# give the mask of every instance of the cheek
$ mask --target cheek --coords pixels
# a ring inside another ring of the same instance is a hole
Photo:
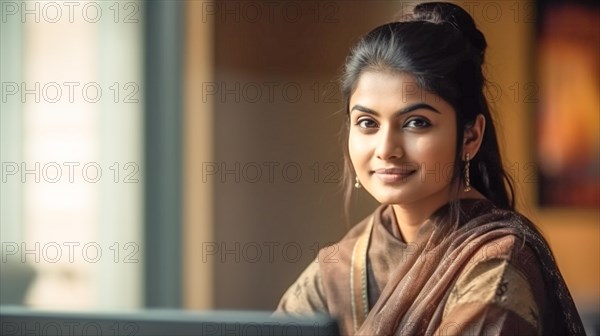
[[[450,165],[454,162],[455,148],[455,141],[451,136],[440,134],[434,136],[424,137],[419,139],[413,143],[412,153],[418,153],[419,158],[414,158],[424,163],[440,165]]]
[[[368,153],[368,144],[366,140],[361,138],[359,134],[351,132],[349,136],[348,143],[348,148],[351,160],[354,165],[361,164],[364,160]]]

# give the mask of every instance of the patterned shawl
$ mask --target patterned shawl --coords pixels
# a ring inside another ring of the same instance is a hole
[[[409,253],[404,253],[402,261],[394,269],[384,270],[388,266],[380,264],[372,250],[379,248],[374,232],[368,254],[369,311],[359,329],[355,331],[351,308],[351,286],[348,280],[351,276],[352,252],[357,239],[366,233],[369,221],[373,220],[373,231],[383,227],[393,230],[396,225],[391,207],[383,205],[352,229],[338,244],[335,263],[319,263],[319,273],[322,282],[328,313],[338,318],[342,333],[362,335],[419,335],[476,333],[490,335],[502,333],[476,323],[468,327],[458,325],[444,326],[442,318],[451,293],[459,277],[475,258],[475,254],[488,244],[506,237],[518,237],[533,253],[535,263],[541,271],[540,279],[527,279],[531,286],[536,286],[535,280],[540,280],[543,293],[542,308],[543,316],[533,316],[544,334],[563,335],[584,335],[583,326],[573,301],[547,243],[531,222],[516,212],[496,208],[490,201],[466,199],[460,201],[461,212],[458,224],[452,225],[444,221],[449,217],[449,205],[442,207],[421,227],[415,243],[410,246]],[[382,289],[376,287],[378,273],[387,273]],[[512,330],[510,334],[529,333],[521,330]],[[488,314],[494,310],[483,307]],[[319,256],[323,261],[327,256],[323,254]]]

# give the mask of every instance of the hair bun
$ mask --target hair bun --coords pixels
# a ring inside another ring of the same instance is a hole
[[[473,19],[465,10],[455,4],[444,2],[429,2],[418,4],[413,10],[412,21],[425,21],[440,24],[449,24],[461,32],[463,36],[467,39],[477,52],[478,56],[483,60],[484,55],[487,44],[484,36],[477,28]]]

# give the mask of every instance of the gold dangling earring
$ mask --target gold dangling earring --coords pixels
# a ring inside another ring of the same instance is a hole
[[[466,153],[466,159],[465,163],[464,172],[465,186],[464,191],[467,192],[471,190],[470,181],[470,176],[469,172],[470,166],[470,154],[468,153]]]
[[[359,180],[358,176],[355,177],[355,182],[354,186],[357,190],[358,189],[362,188],[362,186]]]

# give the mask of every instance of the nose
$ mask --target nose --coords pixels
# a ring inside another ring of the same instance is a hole
[[[384,160],[388,160],[400,158],[402,157],[404,153],[402,147],[401,133],[397,132],[391,127],[382,127],[378,133],[377,146],[375,151],[378,159]]]

